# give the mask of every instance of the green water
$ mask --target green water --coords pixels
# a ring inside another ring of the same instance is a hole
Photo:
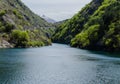
[[[112,54],[100,52],[93,52],[85,50],[78,49],[69,47],[70,46],[59,44],[53,44],[52,46],[48,46],[40,48],[19,49],[0,49],[0,84],[120,84],[120,58],[114,58],[114,56],[120,56],[119,54]]]

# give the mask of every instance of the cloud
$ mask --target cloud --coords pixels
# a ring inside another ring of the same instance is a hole
[[[68,0],[53,0],[55,1],[49,0],[22,0],[30,9],[39,15],[43,15],[43,14],[54,19],[58,21],[63,20],[69,18],[70,18],[76,13],[83,7],[88,3],[92,0],[83,0],[85,1],[81,0],[73,0],[75,1],[71,0],[72,1]]]

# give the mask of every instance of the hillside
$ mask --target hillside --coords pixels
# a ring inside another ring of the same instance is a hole
[[[74,47],[77,47],[85,49],[99,50],[112,51],[120,51],[120,1],[118,0],[94,0],[88,4],[78,13],[69,20],[64,23],[63,23],[58,27],[53,36],[53,40],[54,42],[63,43],[69,44]]]
[[[49,23],[55,23],[56,21],[44,15],[40,16],[47,21]]]
[[[47,32],[44,29],[44,27],[48,27],[52,26],[51,24],[47,22],[43,19],[37,15],[32,12],[29,8],[24,5],[25,4],[20,1],[22,0],[0,0],[0,47],[23,47],[36,46],[40,46],[47,45],[51,44],[50,40],[49,40]]]

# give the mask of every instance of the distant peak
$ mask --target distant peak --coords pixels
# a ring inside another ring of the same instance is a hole
[[[42,17],[47,17],[44,15],[42,15]]]
[[[44,15],[40,16],[48,22],[51,23],[55,23],[56,21],[52,19],[51,18],[46,16],[47,15]]]

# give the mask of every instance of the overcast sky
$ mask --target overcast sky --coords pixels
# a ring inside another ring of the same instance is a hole
[[[92,0],[22,0],[32,11],[41,16],[44,15],[53,19],[57,21],[59,21],[70,18],[76,13],[79,11],[81,11],[79,10],[91,1]]]

